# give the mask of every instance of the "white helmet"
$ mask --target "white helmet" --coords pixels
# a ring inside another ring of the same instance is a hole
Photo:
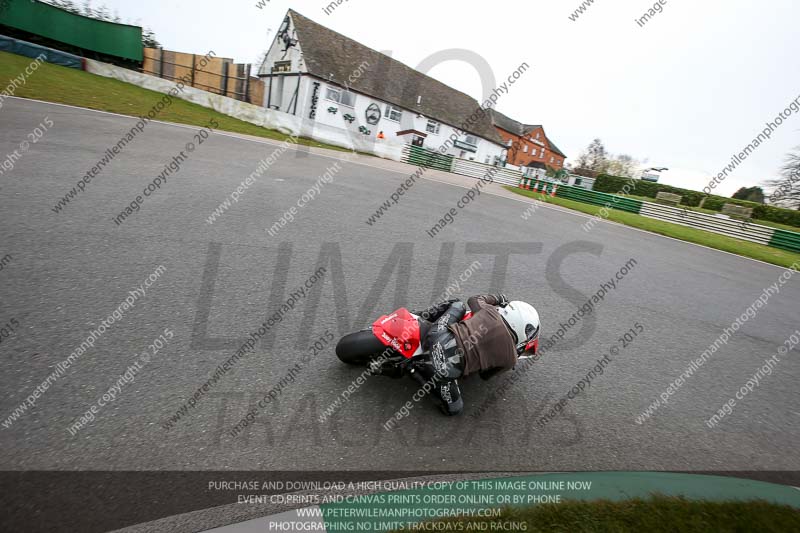
[[[505,321],[514,335],[517,354],[520,356],[527,353],[537,354],[538,348],[538,343],[540,324],[539,315],[535,308],[526,302],[518,301],[512,301],[504,307],[498,307],[498,311]]]

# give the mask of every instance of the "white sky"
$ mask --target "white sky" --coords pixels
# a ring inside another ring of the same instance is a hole
[[[663,174],[661,182],[699,190],[715,175],[800,93],[797,23],[800,18],[800,3],[795,0],[668,0],[663,12],[641,29],[634,20],[654,5],[648,0],[597,0],[575,23],[568,18],[582,0],[497,1],[469,0],[348,0],[327,16],[322,10],[331,0],[269,0],[263,10],[256,7],[257,0],[93,0],[94,7],[105,4],[125,20],[151,27],[166,49],[205,54],[209,49],[240,62],[252,62],[267,48],[289,7],[316,21],[414,67],[432,53],[449,48],[466,48],[479,54],[491,64],[498,80],[504,79],[525,60],[532,68],[497,105],[498,110],[520,121],[543,124],[550,138],[573,160],[596,136],[601,138],[611,153],[626,153],[648,161],[648,165],[669,167],[671,171]],[[794,115],[714,192],[730,195],[741,186],[751,186],[776,176],[786,153],[800,143],[800,116]],[[480,77],[470,65],[453,61],[434,67],[430,75],[481,100]]]

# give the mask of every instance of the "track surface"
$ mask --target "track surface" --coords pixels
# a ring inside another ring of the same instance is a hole
[[[434,240],[424,233],[466,191],[445,183],[422,179],[372,228],[364,221],[396,188],[412,168],[367,157],[345,162],[332,183],[273,239],[265,232],[337,159],[288,151],[212,226],[205,219],[276,147],[272,143],[215,134],[192,154],[179,173],[120,228],[111,221],[193,137],[193,129],[153,123],[58,215],[50,209],[135,121],[131,118],[9,98],[0,113],[0,156],[11,152],[46,115],[55,126],[1,180],[0,255],[11,254],[14,260],[0,271],[0,324],[16,317],[21,327],[1,344],[3,370],[0,377],[2,420],[160,263],[168,269],[137,305],[41,397],[36,407],[0,434],[0,467],[5,470],[34,469],[451,470],[800,470],[796,444],[800,436],[796,356],[790,354],[715,430],[703,424],[800,325],[800,279],[794,278],[646,423],[639,425],[633,420],[782,272],[780,268],[610,224],[583,232],[584,216],[543,207],[528,221],[521,219],[526,203],[485,193]],[[415,392],[411,382],[372,378],[328,422],[316,418],[361,372],[338,363],[331,345],[308,365],[244,435],[234,438],[226,434],[254,402],[278,383],[314,340],[329,330],[337,338],[401,304],[421,308],[477,259],[482,266],[459,291],[459,296],[498,290],[536,304],[550,333],[632,257],[639,263],[583,323],[477,421],[469,417],[505,378],[486,383],[477,378],[464,381],[465,416],[448,419],[424,401],[391,433],[381,426]],[[275,336],[237,364],[171,431],[161,426],[288,294],[312,274],[323,249],[341,253],[341,269],[330,267],[324,282],[275,328]],[[101,395],[164,328],[172,328],[176,337],[90,426],[73,437],[65,429]],[[636,321],[646,329],[558,419],[538,430],[534,421],[582,378]],[[488,248],[522,251],[522,242],[531,249],[504,262],[483,252]],[[440,253],[452,244],[452,264],[437,275]],[[287,294],[270,296],[281,275],[287,275]],[[203,309],[209,309],[206,335],[219,340],[202,340]],[[282,242],[291,244],[291,257],[277,253]],[[388,281],[380,276],[384,268],[396,267]]]

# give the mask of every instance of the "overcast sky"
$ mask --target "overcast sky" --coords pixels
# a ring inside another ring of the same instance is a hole
[[[258,0],[135,0],[93,0],[94,7],[105,4],[125,21],[138,22],[153,29],[166,49],[203,54],[209,50],[241,62],[252,62],[267,48],[289,8],[414,67],[431,54],[445,49],[465,48],[487,59],[499,81],[505,78],[524,61],[532,67],[498,104],[496,109],[522,122],[543,124],[549,137],[573,160],[595,137],[600,137],[611,153],[627,153],[656,166],[670,167],[661,182],[700,190],[715,175],[800,93],[797,23],[800,18],[800,2],[789,0],[703,0],[667,0],[662,12],[642,28],[634,21],[655,4],[647,0],[597,0],[574,22],[568,18],[582,0],[497,1],[443,0],[348,0],[329,15],[322,10],[331,0],[269,0],[263,10],[256,7]],[[800,143],[800,116],[794,115],[716,190],[728,196],[741,186],[751,186],[776,176],[786,153]],[[481,79],[472,66],[452,60],[429,71],[432,76],[481,100]]]

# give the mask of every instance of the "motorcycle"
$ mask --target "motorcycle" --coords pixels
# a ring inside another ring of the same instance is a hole
[[[413,363],[426,355],[421,340],[425,338],[433,324],[422,317],[412,313],[403,307],[388,315],[382,316],[372,324],[371,328],[345,335],[336,345],[336,355],[342,362],[352,365],[367,366],[372,374],[399,377],[403,376]],[[472,313],[468,311],[461,320],[468,320]]]

